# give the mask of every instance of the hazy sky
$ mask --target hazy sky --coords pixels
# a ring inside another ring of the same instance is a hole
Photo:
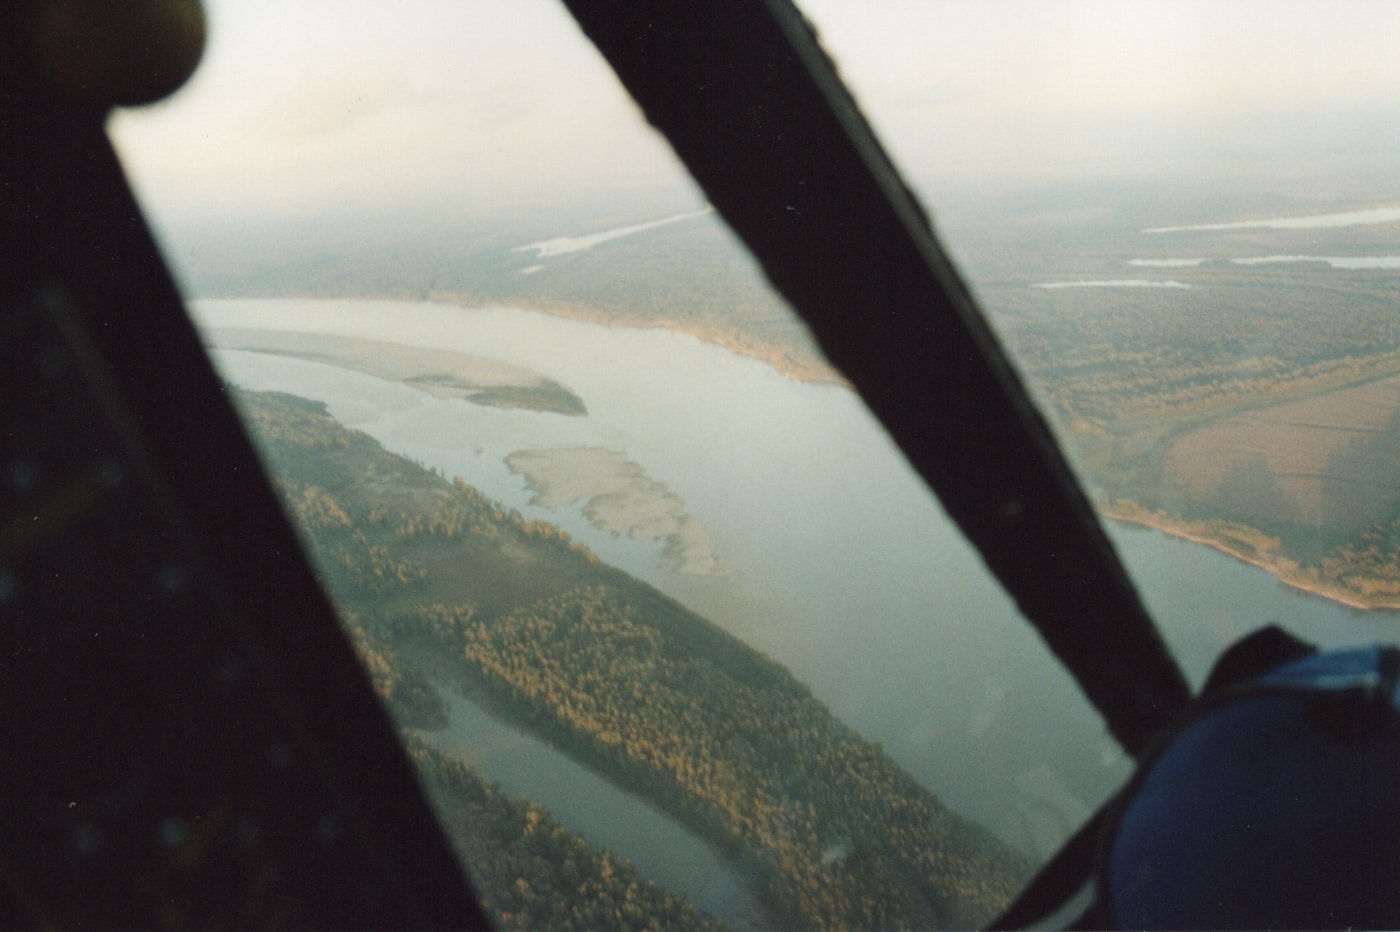
[[[669,184],[678,176],[668,149],[644,125],[600,59],[555,0],[209,0],[212,44],[192,84],[171,101],[114,120],[117,142],[146,197],[170,215],[310,209],[349,196],[416,199],[525,196],[532,190],[584,184]],[[1064,169],[1113,172],[1138,164],[1148,171],[1198,157],[1248,164],[1264,156],[1368,149],[1400,153],[1400,4],[1384,2],[1183,2],[974,2],[970,0],[811,0],[803,4],[899,162],[912,173],[1006,175]]]

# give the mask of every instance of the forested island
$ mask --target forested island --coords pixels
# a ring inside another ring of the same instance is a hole
[[[507,795],[497,785],[485,782],[468,764],[431,747],[410,731],[406,733],[407,751],[450,839],[469,870],[474,886],[498,928],[508,930],[565,929],[592,930],[612,928],[717,932],[723,925],[701,914],[692,904],[639,876],[633,865],[606,851],[601,851],[561,826],[537,804]]]
[[[461,481],[450,482],[386,451],[366,435],[342,428],[318,404],[279,394],[238,392],[237,399],[380,692],[410,732],[444,726],[443,689],[461,689],[662,809],[744,868],[779,926],[817,928],[922,928],[973,925],[988,918],[1020,887],[1033,865],[977,826],[957,817],[873,745],[837,721],[788,671],[651,587],[607,566],[557,528],[504,510]],[[461,765],[419,741],[410,745],[452,836],[470,863],[492,865],[476,875],[485,900],[502,925],[516,927],[701,927],[701,914],[619,869],[612,854],[588,854],[551,825],[537,839],[545,815],[526,803],[503,802]]]

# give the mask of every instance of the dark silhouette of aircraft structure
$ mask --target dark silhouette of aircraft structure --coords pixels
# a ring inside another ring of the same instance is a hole
[[[4,429],[0,452],[0,732],[4,840],[0,845],[0,921],[23,926],[150,926],[483,927],[488,925],[429,810],[396,738],[356,661],[204,352],[102,130],[103,112],[76,105],[34,80],[12,53],[0,89],[0,312]],[[1055,443],[947,255],[805,22],[788,0],[564,0],[570,11],[838,367],[842,369],[1130,754],[1138,755],[1190,703],[1189,691]]]

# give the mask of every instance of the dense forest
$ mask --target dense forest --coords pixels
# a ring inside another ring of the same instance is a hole
[[[872,744],[842,725],[785,669],[650,587],[608,566],[555,527],[504,510],[461,481],[448,482],[334,423],[321,406],[285,395],[240,392],[237,398],[381,695],[408,730],[443,726],[442,689],[462,689],[661,808],[746,868],[768,908],[782,925],[818,928],[920,928],[973,925],[995,913],[1033,867],[981,829],[950,812]],[[538,855],[528,886],[547,903],[525,904],[509,870],[477,876],[489,904],[515,918],[528,906],[542,926],[567,913],[570,891],[599,881],[599,869],[565,868],[558,852]],[[453,813],[468,811],[457,796],[477,794],[465,770],[419,743],[414,748],[459,844],[476,830],[452,829]],[[680,916],[679,907],[638,886],[635,894],[607,893],[608,902],[639,905],[613,910],[611,925],[631,926],[638,916]]]
[[[1190,288],[989,288],[984,290],[1023,369],[1039,387],[1055,418],[1077,432],[1110,431],[1148,420],[1218,414],[1241,404],[1257,404],[1400,372],[1400,328],[1395,327],[1394,274],[1361,274],[1324,267],[1242,267],[1221,263],[1167,271]],[[1117,277],[1142,276],[1120,270]]]

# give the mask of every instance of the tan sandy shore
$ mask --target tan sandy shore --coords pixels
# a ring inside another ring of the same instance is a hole
[[[1192,521],[1173,518],[1162,512],[1150,510],[1132,502],[1099,503],[1097,511],[1104,517],[1130,524],[1154,529],[1177,538],[1208,546],[1241,561],[1268,571],[1287,586],[1360,610],[1400,610],[1400,582],[1393,580],[1347,576],[1337,579],[1325,578],[1317,568],[1303,566],[1282,552],[1282,541],[1250,527],[1232,522],[1216,521]]]
[[[663,554],[678,574],[698,576],[727,575],[728,569],[717,554],[704,525],[686,510],[685,500],[665,485],[647,476],[643,467],[620,452],[597,447],[527,450],[511,453],[505,460],[511,470],[524,476],[533,495],[532,503],[554,509],[582,500],[586,517],[598,528],[612,533],[625,534],[636,540],[659,540],[665,543]]]
[[[799,346],[788,340],[767,339],[720,321],[693,321],[660,317],[647,313],[604,312],[585,304],[563,301],[551,301],[514,298],[504,303],[508,307],[606,326],[667,330],[688,335],[723,348],[735,354],[757,359],[793,381],[839,384],[851,388],[851,383],[823,357],[815,346]],[[446,292],[433,292],[429,300],[465,307],[478,307],[489,303],[475,296]]]

